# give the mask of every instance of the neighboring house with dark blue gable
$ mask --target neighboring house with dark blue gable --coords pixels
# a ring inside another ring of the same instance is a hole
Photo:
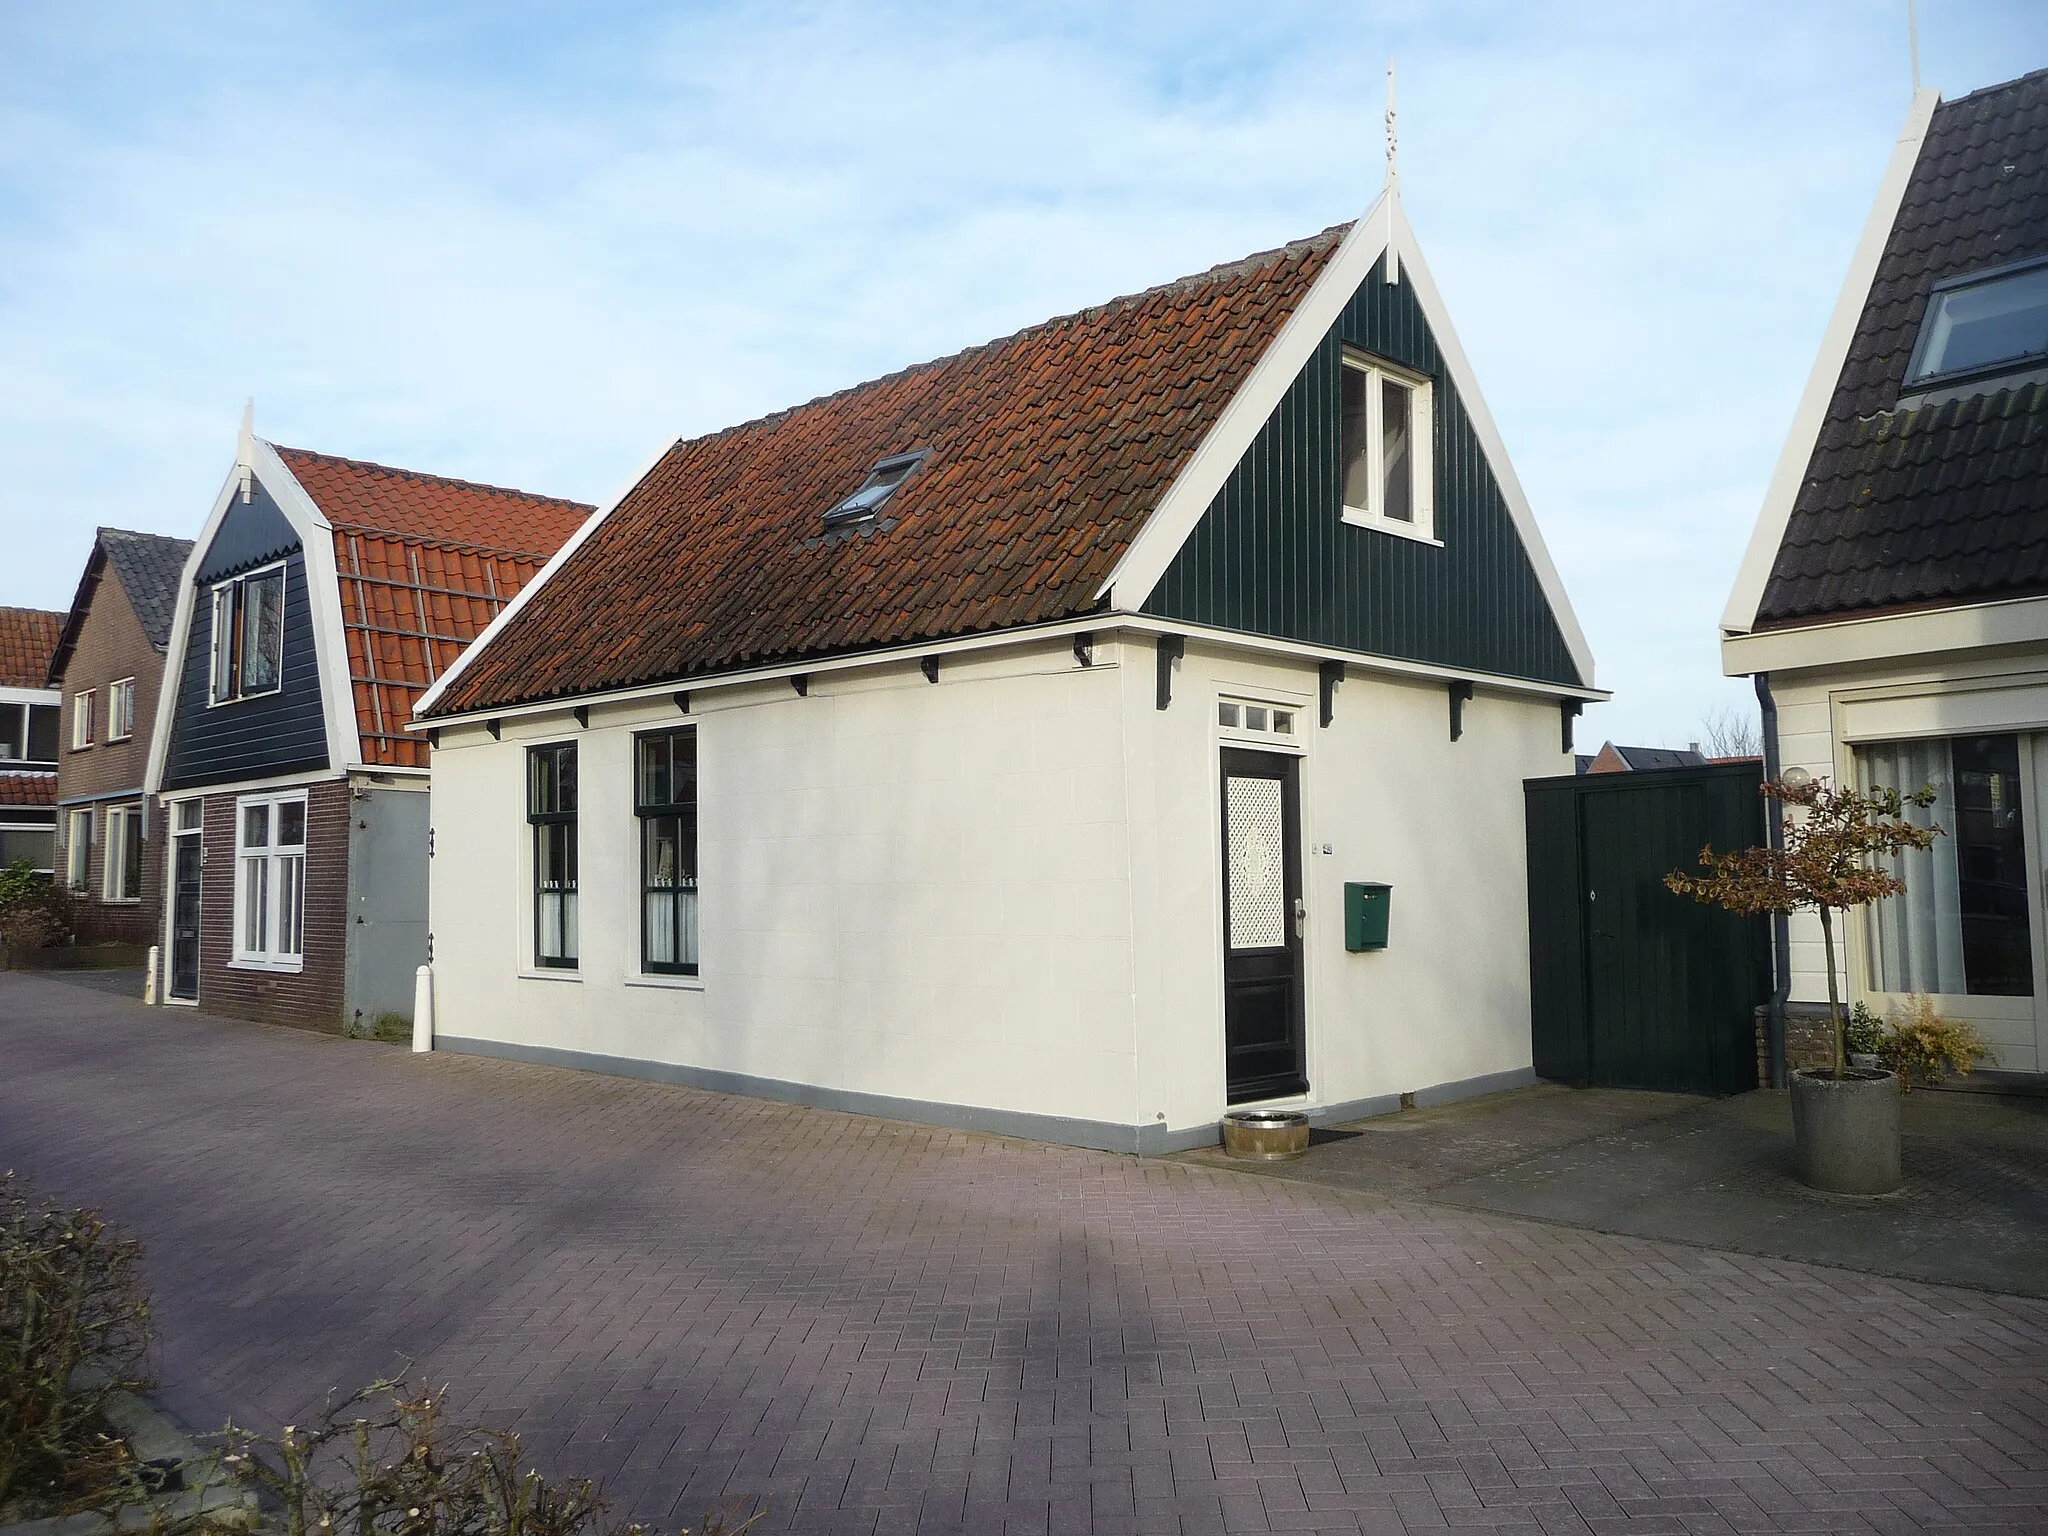
[[[168,850],[161,918],[163,998],[230,1014],[326,1028],[367,1029],[411,1014],[414,969],[427,958],[428,750],[401,728],[419,694],[507,602],[590,510],[584,505],[267,444],[245,422],[234,467],[179,575],[147,775]]]
[[[2048,70],[1945,102],[1928,89],[1914,99],[1780,459],[1723,621],[1723,670],[1758,679],[1770,771],[1799,769],[1846,784],[1936,790],[1937,804],[1911,813],[1943,828],[1932,850],[1901,856],[1906,893],[1866,908],[1847,928],[1838,961],[1843,994],[1884,1011],[1914,993],[1929,993],[1941,1013],[1973,1022],[1992,1047],[1991,1069],[2048,1072],[2048,891],[2043,852],[2048,816]],[[1791,919],[1782,957],[1793,1003],[1824,1006],[1829,995],[1822,930],[1809,913]]]
[[[559,554],[423,700],[417,725],[436,741],[432,914],[439,1044],[1092,1145],[1151,1150],[1212,1140],[1226,1106],[1284,1103],[1336,1118],[1531,1080],[1523,780],[1570,771],[1572,718],[1597,691],[1589,651],[1397,197],[1390,191],[1365,219],[725,430],[672,444]]]

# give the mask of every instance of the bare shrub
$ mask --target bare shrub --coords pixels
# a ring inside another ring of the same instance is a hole
[[[137,1276],[140,1244],[115,1236],[96,1212],[37,1201],[11,1171],[0,1173],[0,1512],[48,1513],[93,1506],[124,1482],[125,1448],[105,1430],[104,1409],[110,1394],[147,1385],[140,1371],[150,1338],[149,1307]]]
[[[275,1437],[228,1426],[224,1468],[264,1487],[280,1507],[284,1536],[626,1536],[643,1536],[643,1527],[609,1523],[607,1506],[595,1484],[585,1478],[553,1482],[525,1463],[517,1433],[449,1422],[445,1415],[446,1391],[384,1378],[332,1403],[312,1427],[287,1426]],[[710,1513],[699,1528],[699,1536],[738,1536],[766,1512],[733,1510]]]

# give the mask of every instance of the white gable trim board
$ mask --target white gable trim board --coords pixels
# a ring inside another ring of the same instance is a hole
[[[1940,96],[1933,88],[1921,88],[1913,98],[1818,351],[1810,376],[1766,491],[1763,506],[1741,564],[1720,625],[1730,637],[1750,632],[1816,445],[1885,248]],[[1734,675],[1757,669],[1730,665],[1723,669]]]

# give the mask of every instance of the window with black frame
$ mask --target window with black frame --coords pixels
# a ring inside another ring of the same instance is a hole
[[[636,737],[636,805],[641,837],[642,970],[656,974],[696,975],[698,971],[698,908],[696,735],[691,727]]]
[[[571,742],[531,748],[528,754],[528,818],[533,834],[533,876],[536,966],[572,970],[578,963],[578,931],[577,818],[578,798],[576,746]]]

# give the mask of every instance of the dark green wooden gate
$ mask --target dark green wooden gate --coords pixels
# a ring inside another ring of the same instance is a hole
[[[1752,1009],[1770,995],[1768,919],[1740,917],[1671,893],[1661,883],[1668,871],[1693,868],[1703,845],[1733,850],[1765,839],[1760,766],[1737,764],[1646,772],[1574,776],[1526,781],[1534,1067],[1540,1077],[1580,1084],[1719,1093],[1740,1092],[1758,1085]]]

